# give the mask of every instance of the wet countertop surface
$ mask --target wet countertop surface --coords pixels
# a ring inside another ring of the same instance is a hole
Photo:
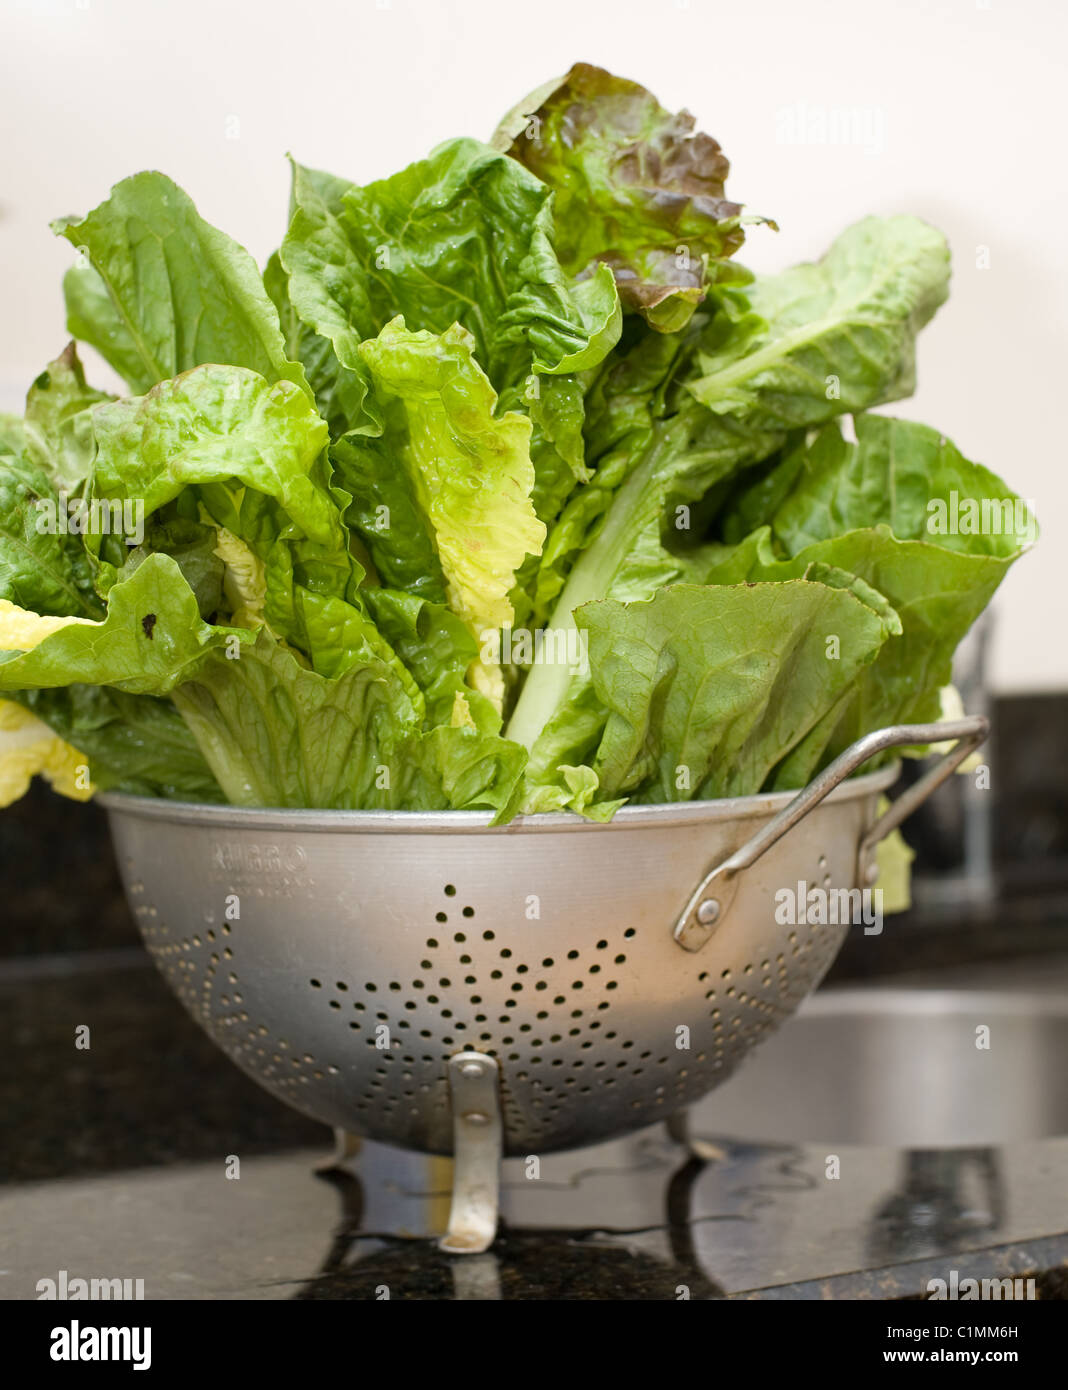
[[[1040,1298],[1065,1297],[1068,1290],[1068,1138],[1033,1140],[995,1148],[941,1152],[837,1145],[832,1159],[825,1146],[746,1145],[717,1134],[714,1093],[693,1111],[693,1130],[715,1146],[709,1161],[695,1159],[657,1127],[586,1150],[542,1157],[536,1178],[519,1159],[504,1163],[501,1237],[488,1256],[449,1258],[435,1247],[446,1218],[450,1163],[372,1144],[342,1169],[314,1171],[332,1147],[329,1132],[278,1103],[235,1069],[185,1015],[139,949],[16,958],[0,965],[0,1109],[7,1120],[0,1138],[0,1298],[34,1298],[37,1279],[59,1275],[143,1278],[147,1299],[513,1299],[914,1298],[926,1296],[929,1279],[1033,1276]],[[1002,966],[952,973],[954,987],[1008,984]],[[1027,977],[1063,982],[1063,959]],[[75,1028],[88,1026],[89,1049],[74,1047]],[[909,984],[940,983],[937,974]]]

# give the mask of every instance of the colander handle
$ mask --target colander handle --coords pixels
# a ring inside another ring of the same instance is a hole
[[[989,722],[984,716],[968,716],[960,719],[920,725],[894,725],[869,734],[856,741],[808,784],[797,796],[738,849],[705,876],[686,906],[675,927],[674,938],[688,951],[700,950],[724,916],[735,893],[740,872],[751,867],[849,775],[874,756],[894,747],[935,744],[953,740],[954,746],[913,785],[898,797],[862,838],[858,850],[858,877],[863,887],[871,886],[877,874],[874,858],[875,845],[909,816],[989,735]]]

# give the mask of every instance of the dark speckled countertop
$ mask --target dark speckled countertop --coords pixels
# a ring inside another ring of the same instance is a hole
[[[916,1156],[893,1148],[839,1148],[842,1181],[824,1181],[825,1150],[816,1146],[751,1146],[715,1136],[714,1095],[694,1111],[694,1129],[719,1144],[719,1158],[703,1163],[686,1156],[658,1126],[595,1148],[543,1158],[540,1181],[527,1181],[520,1161],[505,1162],[502,1235],[489,1256],[450,1260],[434,1246],[447,1210],[448,1162],[370,1144],[348,1169],[316,1174],[313,1166],[329,1149],[328,1131],[286,1109],[238,1072],[191,1023],[142,954],[122,949],[77,956],[24,957],[0,967],[0,1045],[8,1062],[0,1076],[5,1125],[0,1140],[0,1228],[6,1235],[0,1291],[7,1298],[32,1298],[37,1279],[58,1271],[113,1272],[144,1279],[147,1299],[371,1299],[381,1297],[428,1299],[905,1299],[923,1297],[929,1278],[1032,1275],[1042,1298],[1064,1297],[1068,1281],[1068,1138],[1020,1143],[989,1151],[1003,1192],[998,1211],[976,1212],[952,1229],[899,1217]],[[70,1036],[77,1023],[90,1025],[91,1050],[74,1050]],[[240,1180],[226,1178],[226,1161],[240,1157]]]

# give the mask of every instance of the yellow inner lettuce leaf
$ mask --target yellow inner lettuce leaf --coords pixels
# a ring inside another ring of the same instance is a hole
[[[263,614],[267,588],[265,566],[246,543],[225,527],[219,526],[214,554],[224,562],[223,592],[230,607],[232,625],[254,630],[264,625],[265,620]]]
[[[954,685],[946,685],[939,690],[940,713],[938,722],[963,720],[967,715],[959,692]],[[955,770],[958,775],[966,775],[974,772],[983,762],[983,749],[977,748],[964,759]],[[943,755],[951,751],[957,741],[950,739],[930,744],[929,755]]]
[[[90,799],[95,790],[87,775],[87,760],[84,754],[54,734],[52,730],[28,711],[11,701],[0,701],[0,807],[7,807],[26,793],[34,775],[44,776],[58,793],[81,802]]]
[[[477,728],[466,697],[461,691],[455,691],[450,722],[451,727]]]
[[[399,437],[398,457],[411,479],[422,510],[432,530],[447,587],[449,605],[476,635],[511,624],[514,614],[508,595],[514,586],[516,570],[526,556],[540,554],[547,529],[537,517],[531,497],[536,475],[530,455],[531,421],[513,410],[495,418],[496,392],[474,358],[474,338],[457,323],[441,335],[406,330],[402,317],[385,326],[378,338],[360,345],[379,394],[392,404]]]
[[[878,873],[876,885],[882,894],[882,911],[887,914],[898,913],[908,910],[911,905],[911,865],[916,853],[909,847],[900,830],[895,829],[876,846],[876,862]],[[880,815],[889,807],[889,800],[880,797],[879,811]]]
[[[503,710],[505,691],[505,682],[498,664],[479,660],[472,663],[467,669],[466,678],[475,691],[487,697],[499,713]]]
[[[9,600],[0,599],[0,651],[30,651],[46,638],[62,628],[72,625],[82,625],[97,626],[94,620],[69,616],[63,617],[39,614],[20,607]]]

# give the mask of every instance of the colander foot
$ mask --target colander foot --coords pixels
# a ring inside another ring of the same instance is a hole
[[[499,1093],[499,1071],[496,1060],[485,1054],[470,1050],[452,1057],[447,1065],[453,1118],[454,1175],[448,1227],[438,1246],[447,1253],[469,1255],[487,1252],[495,1237],[498,1217],[500,1168],[503,1146],[503,1129]]]
[[[682,1146],[695,1158],[703,1162],[713,1162],[720,1161],[726,1157],[724,1150],[708,1141],[692,1136],[689,1109],[682,1109],[667,1117],[665,1125],[669,1137]]]
[[[362,1145],[362,1139],[340,1128],[335,1128],[333,1132],[335,1147],[333,1153],[313,1166],[315,1172],[328,1172],[343,1166],[344,1162],[358,1154]]]

